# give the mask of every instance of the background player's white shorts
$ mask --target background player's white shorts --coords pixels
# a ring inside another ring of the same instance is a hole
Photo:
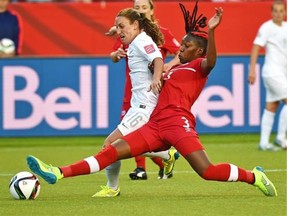
[[[131,107],[126,114],[118,126],[118,128],[122,134],[124,136],[136,130],[148,122],[153,109],[151,109],[145,108],[147,109],[139,108],[133,108]]]
[[[266,102],[273,102],[282,100],[286,98],[287,98],[287,77],[283,76],[283,77],[276,76],[278,77],[263,77],[263,82],[266,89]]]

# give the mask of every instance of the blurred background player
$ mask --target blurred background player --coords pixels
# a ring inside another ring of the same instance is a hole
[[[256,73],[255,68],[259,54],[261,48],[265,47],[265,61],[261,73],[266,91],[266,104],[261,121],[261,129],[259,147],[260,150],[277,150],[280,148],[287,149],[287,140],[286,136],[287,130],[287,30],[287,23],[284,21],[286,13],[285,3],[281,1],[275,1],[272,6],[271,15],[272,13],[272,19],[262,24],[259,29],[256,37],[253,43],[248,81],[250,84],[254,84],[256,80]],[[278,127],[276,138],[273,143],[279,147],[276,147],[269,142],[274,122],[275,114],[281,102],[284,104],[279,114]]]
[[[22,32],[21,17],[16,13],[8,8],[10,1],[11,0],[0,0],[0,40],[2,41],[0,47],[0,57],[10,57],[21,54],[22,40]],[[8,46],[6,50],[6,47],[3,46]],[[10,48],[15,47],[12,49]]]
[[[121,114],[121,119],[125,115],[130,107],[131,91],[132,88],[129,74],[130,70],[127,63],[127,59],[126,52],[128,45],[122,44],[119,37],[118,37],[113,47],[113,51],[110,55],[113,62],[118,62],[121,58],[125,58],[126,64],[125,72],[126,76],[124,91],[124,95]],[[164,63],[168,53],[175,54],[174,58],[170,61],[164,64],[164,71],[166,72],[173,66],[180,63],[177,55],[179,51],[180,44],[169,30],[159,25],[160,30],[164,37],[164,43],[159,46],[160,51],[162,55]],[[144,13],[147,18],[155,22],[154,11],[154,4],[152,0],[134,0],[134,9],[141,13]],[[129,175],[131,179],[136,180],[138,179],[145,180],[147,179],[146,166],[146,162],[145,157],[141,156],[135,157],[136,167]],[[153,157],[155,158],[151,158],[153,162],[159,166],[158,179],[166,179],[166,177],[164,174],[164,165],[162,159],[157,157]],[[106,35],[113,35],[117,32],[115,26],[113,26]],[[172,172],[167,178],[171,178],[174,174]],[[174,150],[171,150],[171,154],[174,154]]]

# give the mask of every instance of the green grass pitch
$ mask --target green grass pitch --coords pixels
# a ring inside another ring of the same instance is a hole
[[[120,178],[121,196],[114,198],[91,198],[91,196],[100,189],[100,185],[105,185],[106,180],[104,171],[91,175],[76,177],[62,180],[55,185],[49,185],[40,178],[41,186],[40,194],[36,200],[15,200],[10,196],[8,185],[12,176],[20,171],[29,171],[25,160],[27,155],[32,154],[54,165],[66,165],[97,153],[101,148],[104,137],[78,137],[0,138],[0,215],[27,216],[50,216],[54,215],[61,216],[76,215],[91,216],[130,216],[147,215],[156,216],[160,215],[173,216],[177,215],[206,216],[275,216],[287,215],[287,188],[286,151],[272,152],[260,152],[257,148],[259,134],[228,134],[224,135],[199,135],[210,158],[213,163],[228,162],[250,170],[256,165],[260,165],[264,167],[268,176],[274,183],[278,191],[278,197],[266,197],[257,189],[245,183],[231,183],[204,181],[193,171],[182,156],[176,164],[173,178],[166,180],[157,180],[158,169],[150,159],[146,159],[148,176],[148,181],[134,181],[129,179],[128,175],[135,167],[134,159],[123,160]]]

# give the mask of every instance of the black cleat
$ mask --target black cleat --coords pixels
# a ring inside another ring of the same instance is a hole
[[[129,174],[129,177],[133,180],[147,180],[147,175],[145,170],[141,167],[137,167],[136,169]]]

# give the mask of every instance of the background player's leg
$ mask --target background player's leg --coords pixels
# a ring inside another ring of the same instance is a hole
[[[287,136],[286,138],[287,130],[287,105],[285,104],[282,108],[279,115],[278,126],[278,128],[275,142],[274,143],[278,145],[282,148],[287,148]]]
[[[136,164],[136,168],[131,172],[129,173],[129,177],[133,180],[146,180],[148,177],[146,171],[146,161],[145,157],[141,156],[136,156],[135,159]]]

